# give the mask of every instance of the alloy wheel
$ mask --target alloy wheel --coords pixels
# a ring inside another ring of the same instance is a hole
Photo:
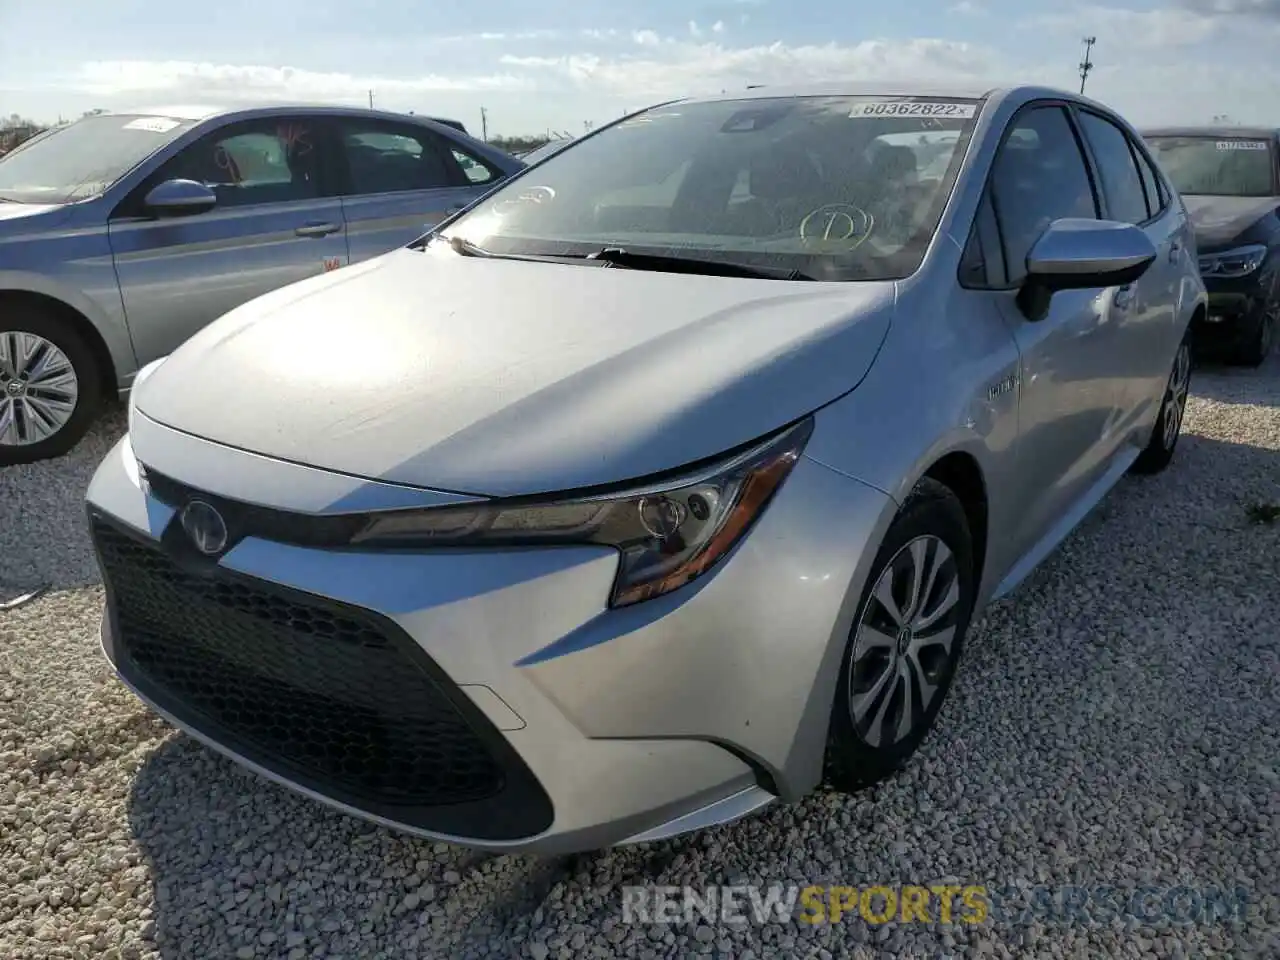
[[[79,381],[73,364],[65,352],[51,341],[32,333],[20,331],[2,331],[0,335],[0,446],[25,446],[41,442],[57,434],[71,418],[76,408],[79,394]]]
[[[881,572],[856,628],[849,677],[849,712],[855,731],[870,747],[890,747],[906,738],[926,717],[951,666],[961,607],[959,568],[953,553],[938,536],[920,536],[903,546]]]
[[[1190,352],[1187,343],[1179,345],[1167,388],[1162,413],[1163,444],[1166,450],[1172,449],[1178,437],[1184,415],[1188,395],[1190,375]]]

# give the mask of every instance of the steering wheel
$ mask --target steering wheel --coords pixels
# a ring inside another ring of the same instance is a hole
[[[860,206],[848,203],[835,203],[822,205],[808,213],[801,221],[798,235],[805,246],[832,252],[848,252],[854,250],[870,236],[875,226],[875,217]]]

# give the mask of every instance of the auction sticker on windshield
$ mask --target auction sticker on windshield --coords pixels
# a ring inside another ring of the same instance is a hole
[[[181,125],[179,121],[168,118],[157,117],[137,118],[123,125],[123,129],[132,130],[141,130],[156,133],[166,133]]]
[[[1216,145],[1218,150],[1251,150],[1264,151],[1268,149],[1268,141],[1238,140],[1228,140],[1226,141],[1218,141]]]
[[[869,101],[857,104],[851,110],[849,116],[853,118],[868,117],[916,117],[970,119],[976,115],[978,105],[974,102]]]

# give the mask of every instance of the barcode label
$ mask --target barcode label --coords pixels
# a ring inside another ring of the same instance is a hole
[[[179,126],[179,121],[168,118],[155,117],[153,118],[137,118],[125,124],[123,129],[132,130],[139,130],[157,133],[166,133]]]
[[[1268,149],[1268,143],[1264,141],[1228,140],[1226,141],[1218,141],[1216,145],[1218,150],[1251,150],[1264,151]]]
[[[873,101],[860,103],[853,107],[849,114],[851,118],[900,117],[918,117],[967,119],[975,117],[978,104],[974,102]]]

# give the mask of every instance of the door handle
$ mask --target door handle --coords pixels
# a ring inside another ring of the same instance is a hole
[[[1113,303],[1114,307],[1120,311],[1127,311],[1133,304],[1135,292],[1133,285],[1127,285],[1119,288],[1114,296]]]
[[[295,235],[308,238],[321,238],[340,231],[339,225],[331,222],[311,222],[295,228]]]

